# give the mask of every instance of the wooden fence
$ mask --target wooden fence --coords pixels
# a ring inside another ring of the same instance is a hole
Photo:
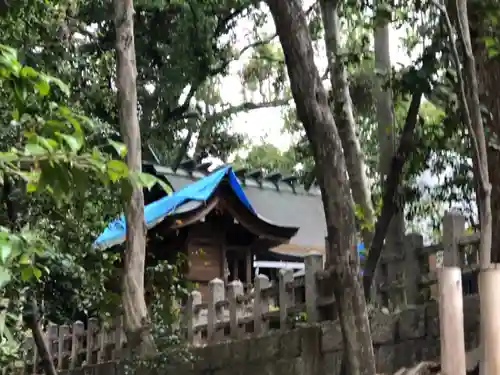
[[[200,292],[194,291],[189,295],[188,302],[182,309],[182,320],[180,327],[189,343],[198,346],[230,339],[238,339],[250,334],[259,334],[272,329],[286,330],[298,321],[315,322],[335,317],[334,300],[328,275],[323,269],[322,254],[313,253],[306,255],[304,276],[294,277],[291,270],[280,270],[277,282],[272,283],[265,275],[257,275],[252,289],[246,293],[240,281],[234,281],[226,285],[218,278],[210,282],[207,300],[203,301]],[[476,234],[464,235],[465,220],[458,214],[446,214],[443,221],[443,237],[442,244],[424,247],[422,236],[415,234],[406,235],[405,243],[397,253],[384,253],[375,280],[380,301],[386,305],[399,306],[420,303],[437,296],[437,270],[441,265],[462,267],[465,276],[477,269],[477,246],[478,238]],[[119,358],[126,343],[120,319],[116,320],[111,327],[99,326],[97,319],[90,319],[86,331],[82,322],[77,322],[71,326],[49,324],[45,331],[45,337],[57,369],[71,369],[86,364],[94,364]],[[28,340],[26,349],[24,374],[41,374],[38,357],[32,341]]]

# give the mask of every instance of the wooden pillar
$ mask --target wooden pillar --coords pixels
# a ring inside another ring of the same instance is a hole
[[[479,278],[480,300],[481,328],[480,336],[481,344],[481,348],[480,375],[500,375],[500,321],[498,318],[498,313],[500,310],[500,293],[498,289],[500,284],[500,269],[491,269],[480,270]]]
[[[250,284],[252,281],[252,269],[253,263],[252,250],[249,246],[246,250],[245,254],[246,276],[246,283]]]
[[[464,333],[463,300],[461,274],[461,269],[458,267],[446,267],[439,270],[439,315],[441,339],[441,365],[443,374],[458,375],[466,375],[466,363]],[[487,373],[492,375],[495,373]]]
[[[233,281],[236,280],[240,280],[239,269],[238,264],[239,260],[237,256],[233,256],[232,259],[232,270],[233,278],[232,276]]]
[[[229,272],[229,265],[228,265],[226,253],[227,249],[224,243],[220,243],[221,255],[221,277],[224,282],[225,286],[228,282]]]

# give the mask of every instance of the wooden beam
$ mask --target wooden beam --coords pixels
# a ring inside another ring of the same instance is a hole
[[[245,261],[246,271],[246,283],[252,283],[252,265],[253,261],[252,256],[252,251],[250,247],[248,247],[246,251],[246,257]]]

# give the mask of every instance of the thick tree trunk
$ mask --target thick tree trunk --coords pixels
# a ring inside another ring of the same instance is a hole
[[[394,107],[391,87],[384,88],[391,74],[390,43],[389,21],[388,20],[377,25],[374,30],[375,52],[375,70],[382,75],[376,79],[375,90],[376,111],[378,126],[379,152],[380,152],[379,163],[380,178],[383,189],[387,188],[385,182],[389,174],[391,165],[391,160],[397,149],[396,144],[395,124],[394,115]],[[399,200],[391,203],[399,206],[394,216],[391,221],[387,232],[385,244],[388,253],[394,254],[398,252],[403,248],[404,226],[404,204],[399,193]],[[383,0],[378,0],[379,5],[383,3]],[[364,292],[368,295],[367,291]]]
[[[489,177],[491,184],[492,239],[491,260],[494,263],[500,263],[500,173],[498,173],[498,167],[500,164],[500,97],[497,93],[500,86],[500,60],[497,56],[489,57],[487,49],[482,38],[491,36],[490,29],[485,28],[484,17],[486,17],[485,10],[483,9],[476,11],[473,7],[469,9],[470,18],[469,21],[471,32],[475,37],[472,41],[473,54],[476,60],[478,85],[481,102],[489,112],[489,115],[483,117],[485,121],[484,125],[488,136],[487,152]],[[497,29],[493,29],[495,33]]]
[[[476,63],[472,48],[467,5],[467,0],[456,0],[457,28],[463,51],[463,76],[461,80],[460,65],[456,46],[454,50],[461,94],[461,100],[465,119],[470,135],[472,147],[474,168],[478,185],[478,204],[480,215],[480,222],[481,228],[479,250],[481,271],[491,267],[492,231],[491,186],[488,168],[486,135],[484,129],[479,96],[479,87],[476,69]],[[481,362],[480,371],[481,375],[488,375],[495,372],[494,364],[488,362],[489,359],[487,353],[492,353],[498,348],[489,348],[486,339],[488,312],[481,309],[480,325],[481,329]],[[450,24],[450,39],[453,47],[453,36]]]
[[[356,125],[353,112],[353,107],[349,89],[347,73],[344,65],[339,58],[340,46],[340,24],[337,10],[338,0],[320,0],[323,21],[325,32],[325,42],[328,59],[328,64],[334,100],[333,109],[334,118],[337,125],[342,144],[352,194],[354,202],[362,212],[362,218],[361,229],[363,241],[366,248],[370,247],[372,239],[375,219],[371,195],[366,175],[364,158],[356,132]]]
[[[125,208],[127,238],[124,259],[124,269],[122,283],[122,301],[124,313],[124,325],[129,348],[140,355],[151,355],[155,353],[155,345],[149,330],[149,318],[144,296],[144,272],[146,251],[145,246],[144,199],[142,187],[134,185],[130,199]],[[127,149],[127,163],[131,173],[140,172],[142,163],[140,130],[138,121],[136,81],[137,72],[136,67],[133,18],[134,12],[132,0],[114,0],[115,14],[117,67],[117,78],[119,119],[121,130]]]
[[[494,61],[486,62],[479,57],[479,70],[480,86],[483,92],[487,92],[490,94],[482,95],[483,100],[481,101],[488,109],[491,113],[491,117],[487,117],[485,123],[485,127],[489,135],[490,142],[487,151],[489,176],[492,188],[491,194],[492,232],[491,262],[496,263],[500,263],[500,173],[498,173],[498,167],[500,164],[500,147],[499,143],[500,137],[500,96],[496,93],[500,84],[500,61]],[[479,214],[482,215],[481,208],[479,208]],[[480,222],[481,230],[483,224]]]
[[[359,260],[356,253],[356,233],[354,213],[340,137],[333,117],[328,104],[328,99],[319,74],[314,62],[314,53],[308,28],[300,0],[267,0],[283,49],[293,96],[296,104],[298,117],[303,124],[312,148],[318,172],[317,176],[321,188],[328,233],[327,266],[332,278],[332,285],[337,303],[348,363],[347,367],[349,375],[375,375],[375,363],[370,331],[365,302],[359,276]]]
[[[468,87],[468,95],[467,95],[470,119],[471,135],[472,140],[475,165],[475,169],[478,174],[478,190],[479,194],[478,201],[481,228],[480,237],[480,263],[482,269],[489,267],[491,262],[492,233],[491,206],[491,187],[488,169],[486,137],[482,118],[475,58],[473,54],[470,34],[467,4],[467,0],[457,0],[457,18],[460,25],[459,29],[460,38],[464,52],[464,71],[465,81]]]
[[[446,22],[450,38],[450,45],[459,85],[458,96],[463,114],[463,120],[469,132],[476,185],[478,210],[480,215],[480,241],[479,248],[481,269],[490,268],[492,257],[492,215],[491,194],[492,188],[489,175],[488,152],[488,145],[481,111],[480,92],[480,87],[473,47],[468,15],[467,0],[458,0],[448,4],[449,14],[446,8],[438,3],[435,4],[445,15]],[[461,49],[461,56],[455,40],[453,24],[454,23]],[[487,136],[491,148],[491,142],[495,141],[494,133]],[[474,35],[478,35],[478,29],[472,28]]]

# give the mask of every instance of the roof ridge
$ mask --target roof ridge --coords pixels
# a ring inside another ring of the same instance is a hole
[[[251,170],[244,168],[234,169],[230,163],[223,164],[218,166],[213,170],[209,170],[214,164],[210,162],[206,162],[197,164],[193,159],[186,159],[175,169],[170,166],[164,166],[151,162],[143,162],[143,165],[147,165],[153,167],[157,173],[165,175],[168,179],[168,175],[186,177],[196,180],[205,176],[225,166],[230,166],[236,176],[243,187],[255,187],[263,189],[296,194],[315,196],[320,195],[320,190],[316,185],[312,184],[308,187],[298,182],[300,178],[296,175],[284,175],[279,172],[273,172],[266,174],[263,168],[259,168]]]

